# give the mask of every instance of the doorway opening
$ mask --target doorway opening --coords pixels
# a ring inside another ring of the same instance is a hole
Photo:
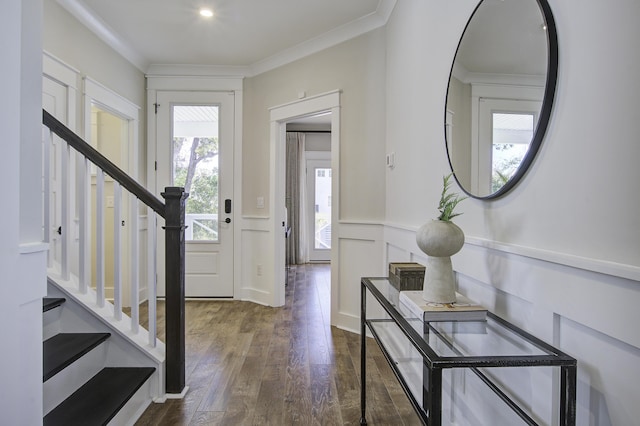
[[[288,228],[288,209],[286,205],[286,178],[287,124],[293,125],[295,121],[315,116],[326,115],[325,119],[330,119],[330,141],[331,199],[330,213],[332,226],[331,233],[330,267],[331,295],[330,300],[332,323],[333,315],[337,315],[337,304],[339,291],[338,274],[339,247],[337,243],[338,239],[339,187],[340,119],[340,90],[335,91],[299,100],[270,109],[271,129],[271,174],[270,193],[274,202],[269,224],[273,251],[273,306],[280,306],[284,305],[287,269],[286,251]]]
[[[330,263],[331,258],[332,200],[331,135],[331,111],[306,116],[287,122],[285,200],[288,234],[287,232],[286,265],[294,265],[318,262],[323,263]]]
[[[97,211],[93,211],[91,221],[91,265],[98,265],[98,256],[103,256],[104,268],[102,272],[94,267],[91,272],[91,284],[95,288],[100,278],[104,280],[106,296],[110,300],[114,299],[117,285],[123,285],[122,298],[123,306],[130,306],[131,265],[129,264],[130,234],[128,229],[135,218],[131,216],[129,196],[121,193],[116,182],[108,175],[103,176],[104,181],[99,183],[98,174],[92,173],[91,180],[91,205],[96,205],[97,199],[100,193],[104,194],[104,209],[101,213],[104,218],[104,230],[99,229],[97,225]],[[103,155],[118,167],[126,172],[131,174],[130,153],[130,120],[96,102],[92,102],[90,120],[91,132],[88,138],[93,146]],[[124,211],[121,224],[114,224],[114,217]],[[114,250],[118,239],[119,251]],[[103,190],[97,189],[102,185]],[[102,233],[98,239],[98,232]],[[103,244],[99,249],[98,244]],[[103,274],[103,278],[98,277]]]
[[[132,294],[133,283],[147,283],[147,278],[145,268],[138,268],[136,262],[132,263],[130,245],[139,238],[140,211],[135,197],[125,192],[108,176],[91,167],[90,174],[90,183],[91,205],[96,205],[97,197],[102,197],[103,209],[100,213],[104,220],[104,229],[96,229],[98,210],[92,212],[90,237],[92,264],[101,256],[103,260],[103,268],[84,272],[87,276],[81,279],[97,284],[98,280],[104,283],[106,297],[112,299],[120,287],[122,307],[134,306],[147,291],[146,285],[139,285],[137,295]],[[138,167],[139,107],[86,76],[84,82],[84,139],[117,166],[135,179],[138,179]],[[98,251],[98,235],[103,233],[101,247]],[[119,216],[121,220],[116,224],[113,219]],[[121,246],[116,254],[117,245]]]

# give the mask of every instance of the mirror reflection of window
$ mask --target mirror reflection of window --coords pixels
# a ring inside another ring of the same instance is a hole
[[[492,192],[496,192],[515,174],[527,151],[532,140],[534,128],[534,114],[528,113],[496,113],[494,112],[492,116]]]
[[[468,195],[477,198],[495,198],[503,195],[515,185],[531,162],[540,145],[550,117],[557,72],[557,41],[555,25],[547,0],[516,0],[510,1],[480,0],[462,35],[452,64],[445,107],[445,133],[448,158],[457,182]],[[533,125],[528,148],[518,141],[493,144],[493,112],[534,113]],[[520,158],[520,167],[515,170],[499,163],[512,161],[516,158]],[[516,151],[525,151],[521,157]]]
[[[497,192],[515,174],[527,152],[537,125],[541,102],[518,100],[481,98],[479,103],[478,116],[478,147],[472,154],[472,166],[477,169],[476,179],[472,178],[473,193],[485,196]]]

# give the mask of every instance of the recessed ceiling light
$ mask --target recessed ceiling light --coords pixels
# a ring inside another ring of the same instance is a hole
[[[213,11],[210,9],[206,8],[202,8],[199,12],[201,16],[208,18],[214,17],[213,16]]]

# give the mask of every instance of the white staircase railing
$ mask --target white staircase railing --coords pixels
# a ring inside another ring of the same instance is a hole
[[[185,388],[184,307],[184,260],[185,202],[188,195],[184,193],[184,188],[168,187],[161,195],[166,199],[164,203],[43,109],[43,206],[43,238],[50,246],[48,262],[50,274],[55,274],[64,282],[73,284],[74,290],[104,315],[112,316],[112,320],[120,326],[129,317],[127,331],[136,338],[148,331],[147,345],[152,348],[166,347],[166,393],[180,394]],[[165,256],[172,262],[165,262],[165,283],[166,305],[165,313],[166,329],[164,346],[157,340],[156,277],[156,233],[158,217],[165,222]],[[148,307],[147,331],[141,326],[140,307],[141,298],[146,299]],[[110,233],[107,211],[112,209],[112,220]],[[131,307],[128,317],[122,312],[125,306]],[[146,232],[141,244],[140,231]]]
[[[156,214],[150,206],[141,211],[139,199],[81,154],[74,150],[45,125],[44,132],[44,234],[42,238],[52,246],[48,258],[49,271],[65,281],[77,283],[78,293],[95,295],[95,304],[102,309],[107,304],[113,304],[113,319],[120,322],[123,317],[123,307],[130,307],[130,331],[136,335],[140,329],[140,302],[142,293],[148,304],[147,330],[149,347],[157,347],[156,272]],[[109,235],[105,234],[107,209],[112,210],[113,221]],[[140,242],[140,221],[146,221],[144,248]],[[128,273],[123,277],[123,253],[127,253]],[[142,282],[139,265],[144,258],[146,280]],[[106,195],[105,186],[110,188],[110,195]],[[129,211],[122,211],[127,204]]]

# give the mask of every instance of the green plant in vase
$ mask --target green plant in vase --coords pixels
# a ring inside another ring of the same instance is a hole
[[[438,208],[440,213],[439,217],[424,224],[418,231],[416,235],[416,241],[419,248],[428,255],[423,290],[423,299],[428,302],[439,303],[452,303],[456,302],[455,289],[455,282],[451,260],[451,256],[458,252],[464,244],[464,232],[450,220],[462,213],[454,212],[458,204],[466,198],[450,191],[452,174],[443,177],[443,187]]]
[[[449,193],[453,173],[443,177],[443,188],[438,208],[440,214],[437,220],[446,221],[451,221],[451,219],[462,214],[463,213],[455,213],[454,210],[459,203],[467,198],[466,196],[462,197],[456,193]]]

